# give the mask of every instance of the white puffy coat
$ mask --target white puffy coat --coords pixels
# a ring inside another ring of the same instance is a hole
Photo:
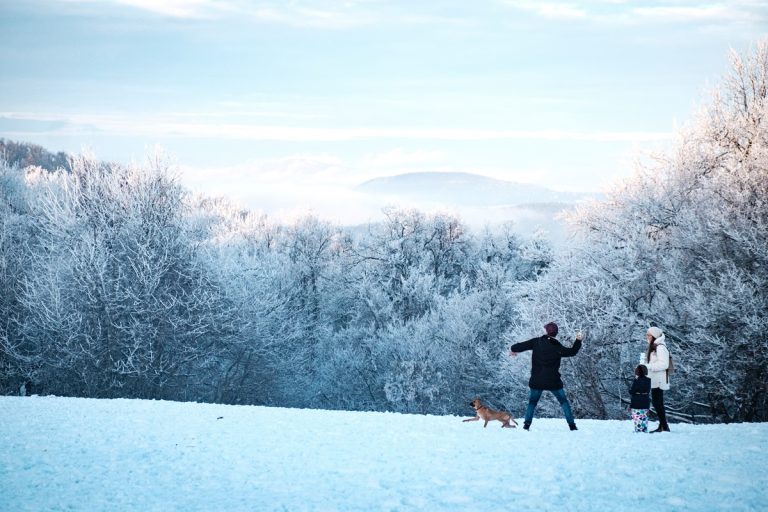
[[[651,380],[651,387],[666,390],[670,389],[666,371],[669,366],[669,352],[666,346],[664,334],[654,341],[657,346],[656,351],[651,353],[650,360],[645,363],[648,369],[648,376]]]

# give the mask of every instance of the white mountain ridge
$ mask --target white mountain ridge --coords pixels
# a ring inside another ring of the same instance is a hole
[[[495,225],[511,221],[519,233],[526,235],[539,231],[547,232],[551,238],[556,239],[564,235],[566,230],[563,215],[581,202],[602,197],[599,193],[556,191],[543,186],[497,179],[472,173],[428,172],[416,172],[372,179],[357,186],[356,191],[369,195],[371,202],[386,205],[411,207],[426,211],[437,210],[449,210],[459,215],[465,221],[472,226]]]

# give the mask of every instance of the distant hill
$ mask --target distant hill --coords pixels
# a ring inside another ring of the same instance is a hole
[[[17,166],[21,168],[32,166],[38,166],[44,169],[51,171],[61,168],[65,169],[69,169],[69,156],[66,152],[51,153],[41,146],[33,144],[20,142],[16,142],[0,138],[0,160],[4,160],[11,166]]]
[[[358,185],[357,190],[377,196],[388,196],[425,202],[467,207],[513,206],[532,203],[557,204],[572,204],[594,196],[589,194],[554,191],[545,187],[496,179],[471,173],[421,172],[373,179]]]
[[[506,181],[469,173],[422,172],[373,179],[358,185],[355,190],[369,195],[372,203],[383,205],[389,204],[407,206],[427,210],[435,208],[453,210],[467,222],[476,226],[512,221],[520,233],[529,235],[538,230],[545,230],[555,240],[567,235],[561,215],[571,210],[580,202],[601,197],[596,193],[559,192],[542,186]]]

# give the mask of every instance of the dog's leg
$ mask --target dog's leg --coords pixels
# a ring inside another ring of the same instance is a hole
[[[487,427],[489,420],[485,420],[484,427],[484,428]]]
[[[467,422],[476,421],[480,420],[480,418],[481,417],[477,416],[476,417],[463,420],[463,422]]]

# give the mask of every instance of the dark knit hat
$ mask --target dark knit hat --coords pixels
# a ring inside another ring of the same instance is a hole
[[[558,327],[556,323],[552,322],[545,324],[544,328],[548,336],[555,337],[558,333]]]

